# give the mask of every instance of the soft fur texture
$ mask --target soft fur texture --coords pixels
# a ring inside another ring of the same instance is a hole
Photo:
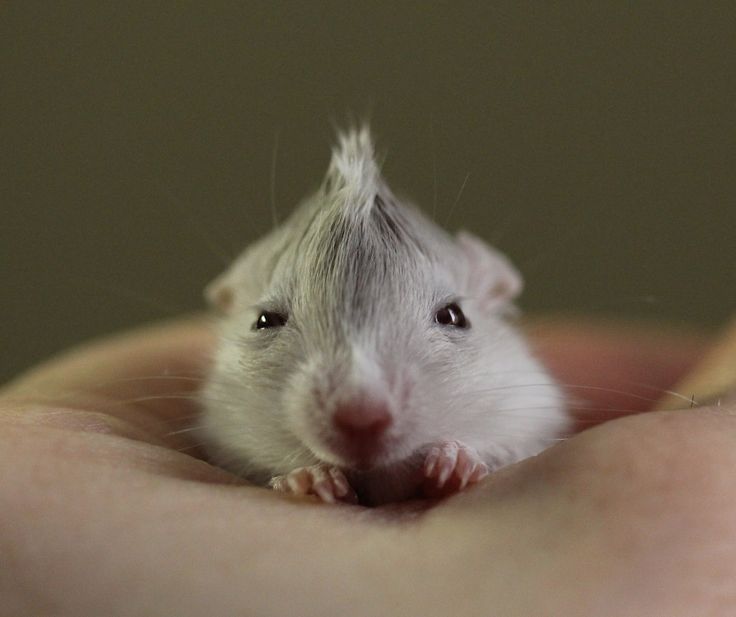
[[[507,318],[521,286],[521,278],[505,257],[466,232],[454,239],[412,207],[398,201],[381,176],[367,128],[341,134],[321,189],[298,208],[287,221],[245,251],[208,289],[207,294],[223,313],[215,362],[203,393],[203,435],[215,461],[260,484],[296,468],[323,461],[346,470],[373,504],[413,495],[412,475],[430,445],[450,438],[472,446],[492,469],[534,454],[550,444],[568,424],[562,395]],[[381,454],[370,471],[357,473],[343,454],[331,419],[338,401],[357,396],[380,400],[391,410],[392,420]],[[454,300],[461,306],[471,326],[467,330],[443,326],[434,321],[436,311]],[[284,327],[260,330],[252,328],[261,310],[277,311],[289,317]]]

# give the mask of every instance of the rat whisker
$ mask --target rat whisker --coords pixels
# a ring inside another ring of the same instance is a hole
[[[546,382],[526,384],[508,384],[486,388],[474,389],[475,394],[488,393],[492,393],[507,390],[529,388],[538,388],[558,385],[565,389],[602,392],[611,394],[615,394],[632,398],[638,400],[655,403],[658,399],[645,396],[618,389],[605,387],[582,384],[574,384],[562,382],[551,382]]]
[[[671,395],[689,403],[691,402],[691,396],[682,394],[667,388],[649,383],[635,380],[625,379],[619,379],[620,383],[633,386],[644,388],[662,396],[667,395]],[[537,371],[513,370],[507,371],[494,371],[493,376],[524,375],[547,375],[547,372],[541,370]],[[558,385],[565,385],[560,381]]]
[[[199,431],[203,428],[200,424],[196,426],[193,426],[168,432],[164,434],[165,437],[179,435],[195,431]]]
[[[430,122],[431,147],[432,159],[433,183],[432,219],[436,220],[437,201],[438,191],[437,161],[436,152],[436,145],[434,125],[434,118],[432,118]]]
[[[274,142],[272,152],[270,175],[270,200],[273,229],[279,226],[279,220],[276,202],[276,171],[279,146],[279,131],[277,130],[274,136]]]
[[[89,389],[98,389],[128,383],[160,381],[178,381],[198,383],[203,383],[207,380],[203,375],[199,376],[160,374],[162,375],[152,375],[136,377],[123,378],[101,382]]]
[[[178,452],[185,453],[190,450],[200,449],[205,447],[209,444],[204,441],[174,449]]]
[[[625,382],[635,386],[641,387],[657,393],[662,396],[666,395],[670,395],[683,401],[689,404],[692,404],[692,395],[687,395],[668,389],[643,382],[629,380],[625,380]]]
[[[305,446],[301,445],[295,449],[291,452],[286,454],[282,459],[283,463],[282,464],[286,466],[294,465],[296,461],[310,454],[310,452]]]
[[[462,183],[455,199],[448,211],[446,218],[446,223],[452,220],[452,216],[456,206],[459,202],[471,174],[467,172]]]
[[[176,317],[189,311],[188,307],[174,305],[159,298],[152,297],[144,292],[116,284],[108,279],[104,282],[90,279],[88,284],[92,287],[111,295],[128,300],[132,300],[138,303],[153,309],[159,314],[169,317]]]
[[[493,415],[513,415],[517,417],[544,418],[549,416],[542,414],[535,415],[521,412],[533,411],[554,410],[559,408],[556,406],[524,406],[526,407],[508,408],[499,408],[490,410],[486,413]],[[577,411],[595,414],[602,414],[617,413],[628,414],[647,413],[645,412],[633,411],[629,409],[613,408],[598,408],[580,407],[578,408],[571,408]]]
[[[199,402],[202,398],[196,395],[177,393],[168,393],[170,394],[153,395],[143,396],[114,401],[112,401],[101,408],[104,410],[114,409],[118,407],[123,407],[127,405],[136,405],[142,403],[154,401],[162,401],[169,400],[178,401]],[[230,401],[212,398],[211,400],[217,402],[226,403]]]
[[[194,233],[215,258],[224,265],[228,265],[234,257],[222,251],[222,247],[225,243],[214,238],[212,236],[202,223],[195,221],[181,199],[174,194],[172,190],[162,184],[157,183],[157,188],[160,194],[164,195],[170,203],[177,208],[179,216],[173,217],[180,225],[185,226],[189,232]]]

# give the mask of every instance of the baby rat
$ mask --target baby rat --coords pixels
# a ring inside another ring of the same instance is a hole
[[[535,454],[547,446],[569,425],[561,391],[533,356],[509,318],[522,285],[520,275],[504,256],[467,232],[452,237],[411,206],[396,198],[381,176],[367,128],[340,134],[323,184],[285,222],[250,247],[208,287],[206,295],[222,315],[214,363],[202,392],[202,433],[213,461],[256,483],[284,492],[315,495],[326,502],[343,501],[373,505],[422,496],[439,496],[461,490],[497,468]]]

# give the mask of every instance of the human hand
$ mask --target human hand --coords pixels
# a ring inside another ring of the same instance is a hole
[[[203,461],[185,429],[197,412],[193,399],[212,339],[204,323],[191,321],[146,330],[88,346],[41,367],[5,388],[0,398],[0,594],[0,615],[246,614],[273,615],[682,615],[733,614],[732,580],[736,569],[736,488],[730,478],[736,455],[733,409],[697,409],[620,418],[576,436],[535,457],[491,475],[473,489],[434,505],[409,504],[372,510],[296,499],[251,486]],[[567,324],[546,324],[533,336],[548,365],[587,404],[577,413],[582,427],[645,407],[684,373],[702,348],[697,341]]]

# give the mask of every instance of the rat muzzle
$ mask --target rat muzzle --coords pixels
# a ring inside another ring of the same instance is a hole
[[[380,456],[386,445],[386,436],[393,423],[393,414],[388,402],[374,398],[361,396],[338,402],[332,414],[332,425],[334,432],[330,446],[340,457],[348,460],[358,469],[370,467],[376,459]]]

